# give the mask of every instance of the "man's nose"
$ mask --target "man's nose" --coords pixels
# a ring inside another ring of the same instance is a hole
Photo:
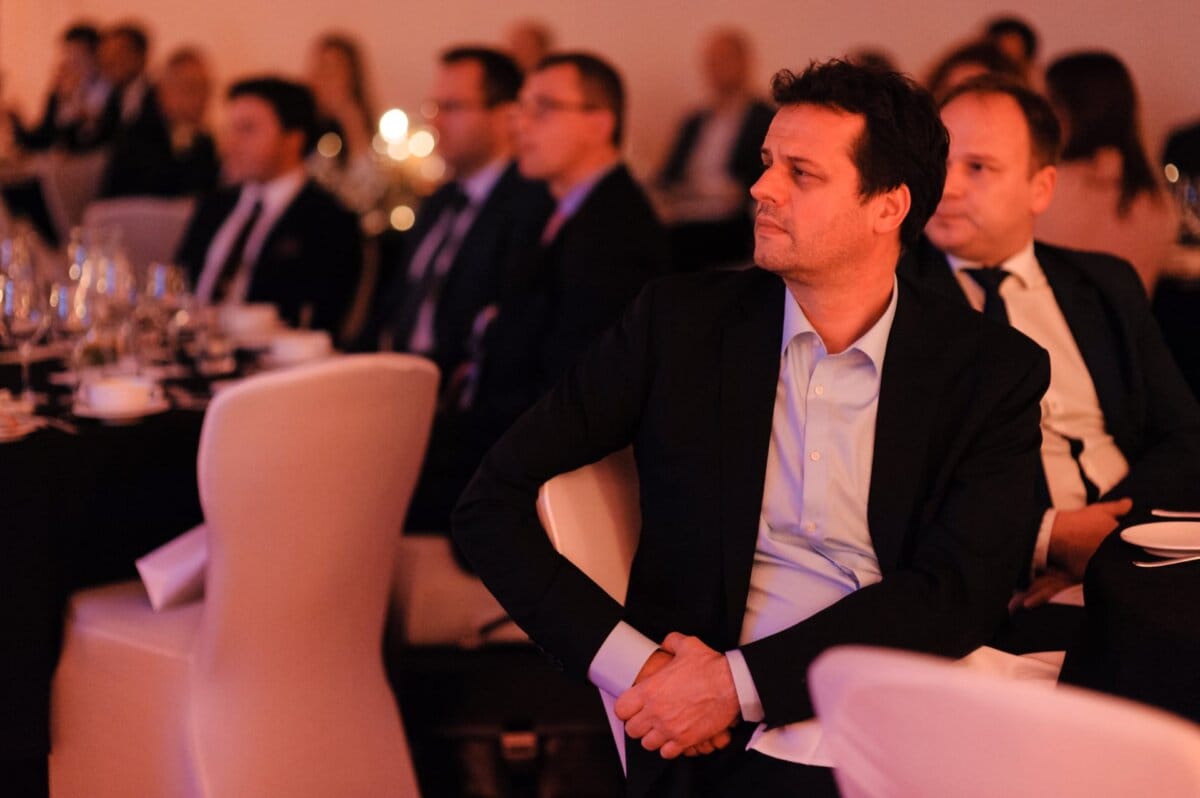
[[[947,168],[946,177],[943,192],[943,198],[956,198],[961,196],[963,192],[964,182],[964,171],[962,167],[951,164]]]
[[[750,190],[751,197],[757,202],[762,203],[766,202],[774,204],[778,196],[777,180],[774,176],[772,168],[766,168],[751,187]]]

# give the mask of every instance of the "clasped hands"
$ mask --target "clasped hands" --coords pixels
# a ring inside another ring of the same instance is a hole
[[[740,706],[728,662],[723,654],[710,648],[697,638],[674,632],[668,635],[643,666],[632,686],[620,696],[615,705],[615,713],[625,724],[626,734],[639,741],[646,750],[658,751],[664,759],[709,754],[728,745],[731,739],[729,729],[739,718]]]

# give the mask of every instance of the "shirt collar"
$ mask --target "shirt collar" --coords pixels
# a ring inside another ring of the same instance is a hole
[[[555,213],[563,218],[569,218],[575,214],[597,184],[606,176],[618,167],[619,161],[596,171],[577,184],[566,193],[558,203]]]
[[[1046,282],[1045,278],[1037,262],[1034,251],[1034,243],[1031,238],[1026,245],[998,265],[1018,279],[1023,288],[1028,289],[1036,287]],[[978,268],[984,265],[977,262],[961,259],[947,253],[946,256],[952,270],[956,274],[964,268]]]
[[[296,168],[265,183],[247,183],[243,189],[243,201],[252,203],[261,200],[263,208],[262,212],[264,216],[273,216],[287,206],[301,190],[306,180],[306,173],[303,168]]]
[[[874,365],[877,373],[882,371],[884,357],[898,302],[898,281],[894,276],[890,302],[881,317],[845,351],[855,349],[863,353]],[[785,290],[785,305],[781,357],[794,337],[804,333],[811,333],[820,341],[820,337],[802,309],[789,290]]]
[[[507,167],[508,162],[504,157],[491,162],[475,172],[470,176],[459,181],[460,188],[467,195],[470,205],[475,206],[481,205],[486,200]]]

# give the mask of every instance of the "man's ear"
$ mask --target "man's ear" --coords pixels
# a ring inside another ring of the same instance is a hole
[[[911,207],[911,195],[907,185],[902,184],[897,187],[874,197],[877,209],[874,229],[876,233],[884,234],[899,230]]]
[[[1057,177],[1057,171],[1055,165],[1047,165],[1035,172],[1031,179],[1031,209],[1035,216],[1046,210],[1053,198]]]

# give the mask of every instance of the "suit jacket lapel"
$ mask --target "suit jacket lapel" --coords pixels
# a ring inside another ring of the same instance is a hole
[[[727,615],[722,646],[736,646],[743,619],[761,511],[765,470],[779,370],[785,286],[780,279],[765,272],[757,272],[744,293],[742,302],[728,319],[721,340],[719,419],[719,475],[722,494],[720,525]]]
[[[931,415],[935,406],[930,377],[937,364],[937,342],[928,325],[924,323],[918,296],[904,284],[900,282],[900,295],[886,351],[880,386],[868,507],[868,524],[881,572],[885,575],[895,567],[901,554],[905,532],[916,509],[915,503],[921,494],[920,480],[926,470],[921,461],[927,451]]]
[[[1037,244],[1035,253],[1092,379],[1109,432],[1124,446],[1128,446],[1128,437],[1124,435],[1122,420],[1128,417],[1126,381],[1122,372],[1122,365],[1130,362],[1130,356],[1126,349],[1126,342],[1113,335],[1114,325],[1106,315],[1104,302],[1094,289],[1083,283],[1072,269],[1063,263],[1047,248]],[[1122,357],[1114,357],[1114,353],[1121,353]]]

